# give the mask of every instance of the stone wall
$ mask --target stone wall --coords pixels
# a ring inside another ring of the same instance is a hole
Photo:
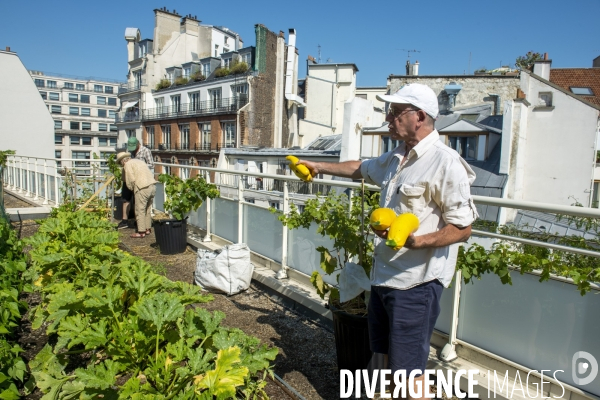
[[[517,89],[519,86],[519,76],[489,75],[482,76],[470,75],[446,76],[392,76],[388,77],[388,88],[392,94],[406,84],[411,83],[419,83],[424,84],[432,88],[438,97],[438,101],[441,114],[449,109],[449,99],[447,94],[444,90],[445,86],[453,82],[462,86],[462,88],[456,97],[454,107],[458,107],[476,104],[485,103],[495,104],[495,98],[489,94],[495,94],[499,95],[498,104],[502,105],[504,101],[516,98]],[[500,113],[504,112],[500,107]]]

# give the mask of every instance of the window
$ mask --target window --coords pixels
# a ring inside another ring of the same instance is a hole
[[[85,136],[81,138],[82,140],[82,145],[92,145],[92,137],[89,137]]]
[[[223,59],[223,66],[227,68],[231,65],[232,58],[230,57]]]
[[[541,92],[539,93],[538,102],[538,106],[545,107],[552,107],[552,93],[548,92]]]
[[[228,48],[224,48],[223,51],[223,53],[225,53],[229,52],[229,49]]]
[[[164,145],[165,149],[170,149],[171,141],[171,126],[169,125],[163,125],[162,127],[161,125],[162,135],[162,144]]]
[[[111,152],[100,152],[100,158],[106,160],[113,154],[115,153]],[[101,167],[106,167],[107,165],[107,163],[105,162],[101,162]]]
[[[98,139],[99,141],[99,146],[111,146],[116,145],[116,138],[99,137]]]
[[[69,93],[68,98],[69,98],[69,102],[78,102],[79,98],[79,96],[77,94]]]
[[[163,173],[170,175],[171,173],[171,167],[169,166],[163,166]],[[171,159],[169,158],[162,158],[161,161],[163,163],[169,164],[171,163]]]
[[[98,126],[98,130],[101,131],[107,131],[107,124],[105,123],[99,123]]]
[[[70,129],[73,130],[78,130],[80,129],[80,125],[79,122],[71,121],[70,124]]]
[[[100,105],[106,105],[106,97],[103,97],[97,96],[97,104]]]
[[[241,60],[250,66],[251,64],[251,55],[253,55],[249,52],[241,55]]]
[[[55,120],[54,123],[54,128],[57,129],[62,129],[62,121],[58,120]],[[61,136],[61,140],[60,144],[62,144],[62,138]]]
[[[45,100],[47,100],[47,92],[40,92],[41,97]]]
[[[55,135],[55,144],[57,144],[62,145],[63,143],[63,135]],[[54,121],[57,122],[61,122],[59,121]]]
[[[219,45],[217,44],[215,44],[214,57],[218,57],[218,49]]]
[[[179,149],[184,150],[189,150],[190,148],[189,144],[190,140],[190,128],[189,124],[181,124],[180,126],[179,124],[180,136],[180,144]]]
[[[69,107],[69,114],[72,115],[79,115],[79,107]]]
[[[202,66],[202,74],[206,77],[208,77],[210,74],[210,63],[203,63]]]
[[[118,130],[118,129],[117,125],[113,124],[110,124],[110,128],[109,128],[111,132],[117,132]]]
[[[190,106],[192,111],[196,111],[200,109],[200,94],[199,92],[189,93],[189,100]]]
[[[59,159],[62,158],[62,151],[60,150],[55,150],[55,159]],[[57,167],[61,167],[61,162],[59,161],[56,162]]]
[[[52,105],[51,108],[51,113],[57,114],[61,114],[61,106],[57,105]]]
[[[37,87],[45,87],[45,81],[42,79],[34,79],[34,82]]]
[[[164,105],[164,98],[162,97],[155,99],[155,107],[156,107],[158,112],[161,113]]]
[[[84,130],[91,130],[91,123],[89,122],[82,122],[81,129]]]
[[[211,144],[211,123],[202,123],[201,126],[202,150],[210,150]]]
[[[72,155],[71,158],[76,159],[85,160],[89,160],[90,158],[90,152],[88,151],[72,151]],[[75,167],[85,167],[89,168],[89,162],[87,162],[75,161]],[[76,175],[77,174],[89,174],[89,169],[84,169],[82,170],[75,170]]]
[[[98,92],[101,93],[103,92],[103,88],[102,85],[94,85],[94,92]]]
[[[227,45],[228,43],[228,41],[229,37],[225,36],[224,39],[224,44]]]
[[[136,70],[138,71],[133,71],[134,87],[135,89],[139,89],[142,85],[142,74],[141,70]]]
[[[477,159],[477,145],[478,137],[476,136],[459,137],[455,136],[449,136],[448,139],[449,146],[455,150],[466,160],[471,159]]]
[[[76,90],[85,90],[85,88],[84,84],[76,84]]]
[[[154,149],[155,141],[154,130],[154,126],[147,126],[146,128],[147,136],[147,140],[148,148],[153,149]]]
[[[127,138],[135,137],[136,136],[135,131],[134,129],[128,129],[127,128],[126,133]]]
[[[208,90],[210,105],[211,108],[216,108],[220,107],[221,103],[221,88],[217,88],[217,89]]]
[[[175,112],[180,112],[181,110],[181,96],[179,95],[174,95],[176,96],[171,96],[172,111]]]
[[[111,86],[105,86],[104,89],[104,93],[111,94],[113,94],[113,87]]]
[[[90,96],[88,95],[83,95],[83,93],[80,97],[80,102],[83,103],[90,103]]]
[[[180,174],[180,178],[186,180],[184,179],[188,179],[190,176],[190,171],[192,171],[188,168],[179,168]],[[188,160],[179,160],[179,164],[185,166],[190,165],[190,161]]]
[[[589,87],[572,87],[570,88],[572,92],[573,93],[577,95],[594,96],[594,94],[591,88]]]
[[[99,109],[97,110],[98,112],[98,117],[107,117],[107,111],[103,109]]]
[[[60,100],[60,96],[59,93],[50,92],[49,95],[49,100],[59,101]]]
[[[137,46],[139,46],[139,57],[144,57],[147,53],[148,47],[146,42],[142,43],[141,43]]]
[[[47,87],[50,88],[57,88],[57,83],[56,81],[48,80],[46,82]]]
[[[81,108],[81,115],[84,116],[91,116],[90,109],[91,108]]]
[[[247,84],[231,85],[232,92],[235,94],[248,94],[248,84],[246,83]]]
[[[191,67],[187,67],[183,69],[183,76],[187,78],[189,78],[191,74]]]
[[[116,117],[116,113],[115,110],[108,110],[108,114],[109,118],[115,119],[114,118]]]
[[[279,207],[279,202],[276,201],[272,201],[268,203],[271,205],[269,206],[275,209],[279,210],[280,206]]]
[[[67,82],[64,83],[64,88],[67,89],[73,89],[74,87],[73,83]]]
[[[459,116],[459,120],[465,120],[469,121],[476,122],[480,115],[481,114],[462,114]]]
[[[236,147],[236,141],[235,122],[225,122],[222,124],[222,128],[224,135],[224,139],[225,147],[229,148],[232,147]]]
[[[80,137],[78,136],[70,136],[70,144],[73,145],[79,145],[80,143]]]
[[[109,96],[108,101],[108,105],[116,106],[117,104],[117,99],[115,98],[110,98]]]

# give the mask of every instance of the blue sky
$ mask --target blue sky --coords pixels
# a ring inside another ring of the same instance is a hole
[[[245,46],[255,45],[254,25],[260,22],[275,32],[295,27],[300,55],[299,77],[306,75],[305,60],[309,54],[317,58],[320,44],[322,62],[353,63],[358,66],[358,86],[385,86],[389,74],[404,74],[407,52],[400,49],[419,50],[410,57],[420,62],[420,75],[439,75],[462,74],[484,67],[491,69],[504,65],[513,65],[516,57],[529,51],[548,52],[554,67],[591,67],[593,58],[600,56],[600,0],[544,1],[474,1],[470,0],[440,1],[322,1],[306,0],[293,2],[257,0],[240,2],[223,0],[203,1],[88,1],[6,1],[0,3],[0,49],[8,46],[19,55],[26,68],[50,72],[125,80],[127,66],[124,33],[126,27],[140,28],[143,38],[151,38],[154,21],[153,9],[165,6],[181,15],[194,14],[205,24],[226,26],[242,36]]]

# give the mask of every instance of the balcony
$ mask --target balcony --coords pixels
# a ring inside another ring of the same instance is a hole
[[[443,371],[465,369],[479,369],[477,390],[480,398],[496,398],[494,394],[486,395],[486,390],[497,382],[505,388],[494,387],[500,398],[512,398],[511,390],[518,392],[520,398],[559,398],[575,400],[596,399],[600,396],[600,378],[581,385],[579,381],[575,356],[583,351],[597,360],[600,356],[600,343],[596,336],[600,328],[600,287],[592,282],[590,292],[584,296],[580,295],[573,280],[553,275],[545,282],[540,282],[540,273],[535,271],[522,274],[508,265],[513,285],[503,285],[497,275],[487,274],[470,284],[461,283],[461,271],[457,271],[452,286],[442,292],[440,315],[435,326],[429,367]],[[254,173],[170,164],[156,163],[156,168],[188,169],[206,174],[221,189],[221,198],[207,201],[197,210],[190,214],[188,243],[198,248],[219,249],[223,244],[246,243],[251,248],[255,265],[255,279],[278,295],[292,294],[298,302],[328,319],[330,315],[320,299],[311,299],[310,273],[320,269],[320,258],[315,249],[319,246],[330,247],[331,240],[316,233],[317,228],[289,230],[278,221],[277,214],[268,210],[269,203],[276,203],[286,209],[291,201],[301,205],[304,197],[295,188],[305,184],[293,176]],[[270,328],[272,314],[278,318],[273,322],[282,330],[267,333],[277,339],[277,346],[289,345],[287,357],[291,357],[292,349],[308,344],[310,361],[293,364],[295,373],[310,376],[307,382],[313,384],[323,375],[334,387],[341,377],[335,372],[335,363],[324,347],[331,348],[333,341],[323,340],[321,333],[322,325],[310,325],[312,336],[299,340],[297,333],[310,322],[305,320],[288,326],[288,312],[275,312],[258,304],[260,297],[251,294],[253,303],[240,307],[240,297],[229,297],[224,303],[234,303],[246,316],[258,310],[261,327]],[[63,178],[56,171],[54,159],[43,160],[19,156],[9,156],[3,177],[7,192],[56,204],[61,202],[59,187]],[[498,240],[515,245],[522,243],[552,252],[561,247],[571,254],[584,254],[592,269],[589,276],[598,272],[598,252],[513,236],[474,230],[468,245],[477,243],[486,248]],[[506,211],[524,209],[598,219],[600,212],[596,209],[563,206],[474,196],[476,205],[499,207]],[[316,179],[312,184],[335,188],[340,192],[360,189],[360,184]],[[443,346],[451,346],[459,357],[450,361],[439,360],[434,351],[439,352]],[[162,210],[166,197],[159,183],[154,202],[154,209]],[[134,246],[153,246],[154,238],[150,237],[143,240],[135,239],[133,251],[142,251]],[[278,281],[273,275],[280,270],[289,278]],[[195,264],[196,253],[191,252],[190,280]],[[314,392],[300,392],[306,399],[318,398]],[[179,269],[183,269],[182,258],[173,257]],[[149,253],[155,263],[158,256],[155,250]],[[543,375],[544,388],[540,389],[540,371]],[[337,398],[333,391],[323,398]],[[512,262],[499,256],[498,263]],[[165,256],[160,260],[169,263],[169,257]],[[260,199],[264,199],[268,205],[259,204]],[[330,283],[335,284],[335,278],[328,277]],[[577,265],[567,263],[569,270]],[[242,330],[249,328],[240,324]]]
[[[168,119],[195,116],[218,114],[227,114],[236,113],[242,107],[248,103],[248,97],[244,94],[243,96],[228,98],[217,100],[202,101],[194,103],[186,103],[178,105],[160,107],[156,108],[144,109],[142,113],[142,120],[146,121]]]
[[[115,123],[134,122],[139,122],[141,121],[140,114],[138,110],[134,110],[130,111],[122,111],[118,113],[115,114]]]
[[[131,82],[123,84],[120,84],[118,88],[118,94],[122,94],[141,90],[142,86],[146,86],[146,81],[145,79],[141,79],[141,81]]]

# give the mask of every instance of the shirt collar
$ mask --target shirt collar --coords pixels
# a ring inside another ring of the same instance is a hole
[[[415,146],[410,150],[416,155],[417,159],[427,152],[436,142],[439,138],[439,133],[435,129],[424,138]],[[398,146],[394,154],[397,157],[404,157],[406,150],[406,143],[401,144],[403,145]],[[410,157],[410,152],[408,156]]]

